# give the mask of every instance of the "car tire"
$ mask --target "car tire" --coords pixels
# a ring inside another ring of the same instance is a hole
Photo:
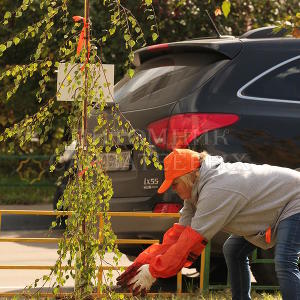
[[[210,284],[225,285],[227,284],[227,278],[228,272],[226,262],[224,257],[222,256],[212,256],[210,260],[210,271],[209,280]]]
[[[270,263],[266,264],[260,263],[252,263],[251,265],[251,269],[252,273],[255,278],[256,282],[256,285],[268,285],[273,286],[271,285],[279,286],[278,281],[276,275],[275,269],[275,265]],[[274,248],[267,250],[257,249],[257,257],[260,259],[273,259],[274,257]]]
[[[218,256],[211,256],[210,261],[210,266],[209,283],[212,284],[218,284],[223,285],[227,283],[227,275],[228,271],[227,270],[227,266],[224,257],[222,256],[216,255]],[[200,274],[200,269],[201,263],[200,265],[201,255],[194,263],[190,268],[196,268],[196,269]]]

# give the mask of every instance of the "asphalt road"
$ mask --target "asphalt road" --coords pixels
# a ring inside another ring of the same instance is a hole
[[[0,247],[0,265],[3,266],[13,265],[24,266],[53,266],[58,257],[56,244],[26,243],[9,243],[3,242]],[[4,270],[0,269],[0,293],[9,292],[20,292],[27,286],[34,283],[35,279],[40,278],[44,275],[50,274],[48,270]],[[38,231],[10,231],[2,232],[2,237],[48,237],[48,231]],[[118,264],[126,266],[131,263],[124,254]],[[107,253],[105,256],[105,261],[109,264],[113,263],[113,254]],[[72,290],[74,285],[74,280],[68,280],[65,286],[65,289]],[[61,231],[56,231],[54,236],[58,237],[61,236]],[[114,283],[118,273],[114,271]],[[42,290],[47,292],[47,286]],[[38,287],[42,285],[39,283]],[[0,297],[0,299],[7,299]]]

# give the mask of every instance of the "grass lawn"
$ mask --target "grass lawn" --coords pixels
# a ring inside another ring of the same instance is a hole
[[[0,186],[0,205],[26,204],[25,205],[45,203],[52,203],[52,202],[56,187],[54,186],[46,186],[38,187],[34,186],[32,187],[28,186],[24,187],[18,186]]]
[[[226,291],[212,292],[200,294],[201,293],[195,293],[190,295],[186,295],[178,296],[180,295],[175,295],[168,297],[161,295],[156,296],[152,297],[149,296],[145,298],[135,297],[125,298],[128,299],[145,299],[149,300],[151,299],[160,300],[164,299],[179,300],[197,300],[195,299],[204,300],[231,300],[231,294],[230,290],[224,290]],[[260,292],[256,292],[254,290],[251,294],[252,300],[282,300],[281,296],[279,292],[270,293]]]
[[[198,299],[205,300],[203,299],[213,300],[231,300],[231,294],[230,290],[224,290],[226,291],[218,292],[211,292],[208,294],[204,294],[193,299]],[[253,291],[251,294],[251,296],[252,300],[280,300],[282,299],[280,294],[279,292],[269,293],[261,292],[257,292]],[[189,298],[192,299],[194,298]]]
[[[55,182],[58,176],[57,172],[51,173],[49,171],[49,157],[45,156],[8,155],[0,154],[0,205],[9,204],[11,205],[16,204],[28,204],[51,203],[56,189]]]

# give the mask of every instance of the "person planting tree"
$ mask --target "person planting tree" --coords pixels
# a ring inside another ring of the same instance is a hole
[[[152,245],[142,252],[130,267],[116,279],[119,285],[132,291],[133,295],[145,295],[157,278],[166,278],[176,275],[182,268],[190,265],[199,256],[209,240],[219,231],[224,231],[232,234],[223,245],[223,250],[230,276],[232,295],[232,299],[246,300],[251,299],[250,292],[251,287],[249,261],[248,256],[257,246],[266,249],[275,246],[275,267],[283,299],[288,300],[300,299],[300,273],[298,267],[298,258],[300,251],[300,175],[297,171],[285,168],[267,165],[258,165],[238,162],[234,163],[227,163],[219,156],[211,156],[205,152],[200,153],[187,149],[174,149],[164,160],[164,168],[165,180],[159,188],[157,193],[163,193],[171,187],[184,201],[184,205],[180,213],[179,223],[174,224],[165,234],[161,244]]]

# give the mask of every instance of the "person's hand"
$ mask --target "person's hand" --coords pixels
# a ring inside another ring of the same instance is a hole
[[[146,296],[147,291],[149,291],[152,285],[156,280],[151,274],[149,270],[149,264],[144,264],[138,269],[137,273],[128,283],[134,297],[135,296],[141,294],[142,296]]]
[[[137,263],[135,262],[126,269],[116,280],[117,280],[117,284],[123,288],[128,288],[129,284],[129,281],[137,274],[138,270],[142,265],[143,264]]]

